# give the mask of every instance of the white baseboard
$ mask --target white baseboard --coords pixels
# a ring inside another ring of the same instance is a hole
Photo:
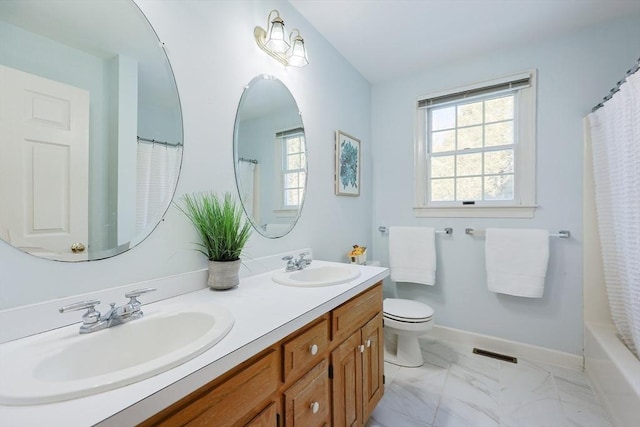
[[[468,346],[470,353],[474,347],[493,352],[507,355],[556,366],[583,371],[584,361],[582,356],[577,355],[528,344],[485,335],[475,333],[448,327],[438,325],[434,325],[432,329],[427,336],[440,340],[454,342],[463,346]]]

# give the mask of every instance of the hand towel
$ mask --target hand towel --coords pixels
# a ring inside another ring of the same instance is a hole
[[[485,252],[488,289],[493,292],[518,296],[522,297],[539,298],[543,296],[546,273],[549,255],[549,234],[547,230],[533,229],[495,229],[487,228],[486,233]]]
[[[395,282],[409,282],[430,285],[435,285],[436,270],[435,231],[433,228],[420,227],[402,227],[392,226],[389,230],[389,260],[391,280]]]

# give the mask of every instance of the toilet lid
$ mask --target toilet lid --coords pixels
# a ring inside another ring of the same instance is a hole
[[[383,300],[383,309],[384,315],[390,318],[398,320],[409,320],[413,321],[420,320],[428,320],[433,316],[434,312],[432,308],[425,304],[417,301],[393,298],[388,298]]]

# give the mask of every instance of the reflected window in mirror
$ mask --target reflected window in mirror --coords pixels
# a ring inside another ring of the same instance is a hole
[[[277,134],[278,143],[281,147],[282,155],[282,171],[280,177],[283,189],[282,194],[283,198],[282,207],[283,210],[298,210],[304,197],[306,178],[306,154],[304,148],[304,135],[301,128],[288,131]]]

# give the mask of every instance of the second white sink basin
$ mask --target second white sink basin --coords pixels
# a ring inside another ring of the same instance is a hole
[[[360,276],[360,270],[354,267],[343,265],[324,265],[326,266],[308,267],[304,269],[291,272],[279,271],[273,274],[272,280],[279,284],[287,286],[304,287],[319,287],[336,285],[352,281]]]
[[[64,333],[54,331],[25,339],[23,343],[14,342],[3,345],[1,349],[3,362],[0,366],[0,404],[11,405],[41,404],[71,399],[113,389],[142,380],[177,366],[201,354],[222,339],[231,329],[234,322],[232,314],[223,307],[204,306],[178,312],[155,312],[128,323],[85,335],[78,334],[76,325],[64,329]]]

